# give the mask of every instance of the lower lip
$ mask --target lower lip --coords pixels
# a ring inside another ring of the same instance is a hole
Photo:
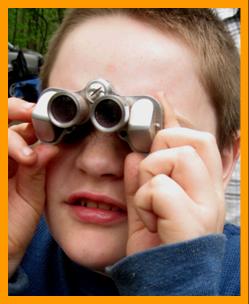
[[[127,218],[127,214],[125,212],[121,212],[96,208],[91,208],[75,205],[69,205],[69,206],[73,213],[79,220],[84,222],[103,225],[106,224],[115,224],[123,221]]]

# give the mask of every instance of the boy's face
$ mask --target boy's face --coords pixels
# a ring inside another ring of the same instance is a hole
[[[179,119],[180,125],[205,131],[216,134],[216,123],[215,114],[208,96],[200,81],[197,57],[181,40],[170,33],[166,35],[158,30],[148,25],[123,16],[109,17],[96,17],[79,26],[67,36],[60,50],[52,71],[49,86],[73,90],[80,90],[91,80],[101,78],[109,80],[119,95],[146,95],[157,96],[158,92],[163,91]],[[47,180],[47,217],[53,235],[66,254],[77,263],[96,269],[100,269],[115,262],[125,255],[127,235],[127,219],[123,175],[125,158],[130,151],[126,143],[121,140],[114,134],[106,134],[98,132],[93,132],[79,142],[71,145],[60,145],[60,155],[49,165]],[[91,209],[91,204],[96,207],[97,202],[99,209]],[[113,210],[103,210],[112,206]],[[81,207],[86,201],[88,206]]]

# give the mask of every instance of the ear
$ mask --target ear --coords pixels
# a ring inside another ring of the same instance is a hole
[[[240,133],[238,132],[232,144],[226,147],[224,147],[221,153],[223,168],[223,181],[224,189],[226,188],[228,184],[230,179],[233,172],[233,170],[238,159],[240,154]]]

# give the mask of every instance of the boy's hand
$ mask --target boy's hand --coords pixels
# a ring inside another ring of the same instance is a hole
[[[17,268],[34,233],[44,208],[45,198],[44,186],[45,184],[45,167],[48,162],[57,152],[58,148],[51,145],[36,145],[33,149],[29,145],[34,144],[37,140],[31,124],[31,116],[33,104],[14,98],[10,98],[8,106],[9,123],[13,123],[13,121],[22,121],[23,123],[13,125],[8,129],[9,179],[9,209],[8,213],[9,229],[8,245],[9,265],[9,277],[11,277]]]
[[[224,192],[222,180],[222,164],[220,154],[214,136],[208,133],[180,127],[172,109],[167,104],[166,115],[167,128],[158,132],[155,138],[149,155],[145,157],[141,154],[135,153],[128,155],[125,165],[125,180],[128,210],[128,223],[129,229],[128,234],[127,255],[141,251],[162,244],[175,243],[223,231],[224,221]]]

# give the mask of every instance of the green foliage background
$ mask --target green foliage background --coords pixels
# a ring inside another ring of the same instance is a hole
[[[8,10],[8,37],[9,41],[14,45],[19,47],[23,49],[31,49],[39,52],[43,55],[46,51],[48,42],[51,37],[52,33],[56,30],[57,26],[61,23],[64,13],[65,9],[37,8],[31,8],[19,9],[13,8]]]

